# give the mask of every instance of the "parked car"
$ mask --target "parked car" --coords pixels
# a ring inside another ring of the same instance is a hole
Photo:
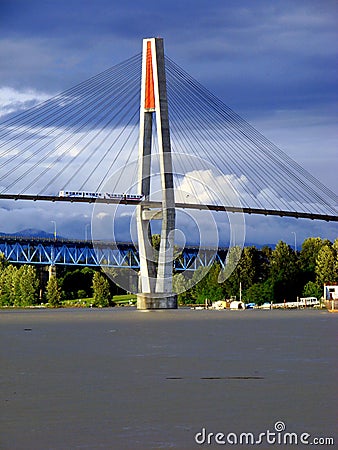
[[[272,306],[270,302],[264,302],[266,303],[262,303],[264,304],[259,307],[262,309],[272,309]]]
[[[251,303],[247,303],[246,305],[246,309],[252,309],[256,308],[256,303],[252,302]]]

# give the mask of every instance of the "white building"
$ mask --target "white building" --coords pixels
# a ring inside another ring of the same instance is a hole
[[[237,309],[244,310],[245,308],[245,304],[241,301],[237,301],[235,300],[230,303],[230,309],[233,310],[239,310]]]
[[[324,300],[338,300],[338,285],[324,285]]]

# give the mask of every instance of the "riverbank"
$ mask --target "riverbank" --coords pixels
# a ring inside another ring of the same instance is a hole
[[[131,308],[8,310],[0,310],[1,368],[2,409],[0,431],[0,448],[4,450],[74,449],[78,448],[114,450],[176,448],[181,450],[199,448],[204,445],[196,443],[195,437],[203,428],[209,432],[238,433],[242,432],[261,433],[274,429],[276,422],[284,422],[287,431],[320,436],[335,436],[337,405],[333,394],[337,377],[335,336],[338,316],[324,311],[305,310],[295,311],[219,311],[183,309],[168,311],[141,312]]]

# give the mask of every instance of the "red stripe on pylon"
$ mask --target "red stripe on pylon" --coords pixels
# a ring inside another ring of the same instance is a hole
[[[152,54],[151,49],[151,43],[149,40],[147,43],[146,66],[145,92],[145,109],[154,109],[155,107],[154,83],[153,76]]]

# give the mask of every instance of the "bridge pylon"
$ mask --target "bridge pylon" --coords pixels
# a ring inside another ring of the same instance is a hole
[[[139,148],[138,169],[138,193],[143,195],[145,202],[150,199],[151,185],[151,160],[154,128],[156,127],[156,136],[159,155],[162,203],[162,208],[155,210],[141,204],[137,206],[137,227],[140,263],[139,290],[137,297],[137,308],[142,310],[157,309],[177,309],[177,295],[173,293],[172,288],[175,218],[175,202],[173,180],[169,123],[163,39],[159,38],[143,39],[142,72],[140,112]],[[151,220],[161,220],[160,246],[158,255],[152,245]]]

